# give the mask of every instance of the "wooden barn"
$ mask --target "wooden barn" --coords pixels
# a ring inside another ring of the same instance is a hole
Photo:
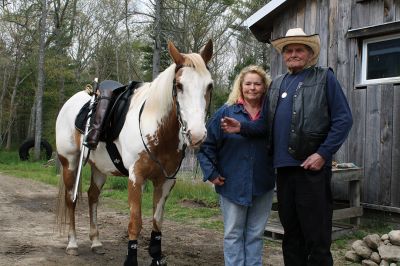
[[[321,51],[319,59],[319,66],[329,66],[333,69],[347,96],[353,115],[354,123],[348,139],[334,158],[339,162],[353,162],[362,168],[363,176],[361,187],[361,202],[364,207],[390,211],[400,213],[400,0],[272,0],[244,22],[261,43],[284,36],[289,28],[302,27],[307,34],[319,33],[321,40]],[[280,55],[274,49],[271,53],[271,77],[287,71]],[[335,196],[344,198],[347,194],[346,187],[334,183]]]

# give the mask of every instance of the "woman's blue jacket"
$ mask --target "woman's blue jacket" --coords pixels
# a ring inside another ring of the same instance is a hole
[[[239,134],[234,134],[224,133],[220,125],[221,118],[226,116],[234,118],[240,122],[246,121],[250,121],[250,117],[241,104],[235,104],[230,106],[225,105],[218,109],[209,121],[207,127],[207,137],[201,146],[197,156],[203,173],[204,181],[215,179],[218,175],[225,178],[225,184],[222,186],[215,186],[216,192],[235,203],[246,206],[251,206],[253,196],[259,196],[274,188],[275,184],[275,175],[272,163],[272,157],[268,154],[267,147],[266,137],[244,137]]]

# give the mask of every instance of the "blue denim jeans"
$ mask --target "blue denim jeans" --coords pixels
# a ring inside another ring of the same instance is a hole
[[[260,196],[253,198],[252,206],[245,206],[234,203],[222,196],[220,196],[221,206],[224,222],[224,252],[225,266],[247,266],[262,265],[263,245],[263,236],[268,217],[272,206],[273,196],[273,189],[268,192]]]

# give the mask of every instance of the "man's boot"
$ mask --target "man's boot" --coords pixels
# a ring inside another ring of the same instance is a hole
[[[100,95],[97,103],[95,112],[86,140],[86,145],[89,149],[93,150],[96,149],[103,127],[105,116],[107,115],[113,91],[110,89],[103,89],[105,90],[100,90]]]

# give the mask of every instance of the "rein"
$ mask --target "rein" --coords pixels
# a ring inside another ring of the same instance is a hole
[[[179,164],[177,168],[172,175],[168,175],[168,174],[162,164],[157,158],[150,150],[146,144],[143,138],[141,127],[141,117],[146,101],[144,101],[141,107],[139,114],[139,128],[141,139],[146,151],[151,159],[156,163],[157,163],[160,168],[167,179],[176,179],[176,176],[182,164],[182,162],[185,156],[186,145],[184,142],[182,149],[182,155]],[[179,104],[176,97],[177,95],[176,80],[174,77],[173,86],[173,91],[172,89],[173,98],[176,99],[176,110],[179,124],[180,124],[182,134],[188,135],[187,134],[186,128],[186,124],[182,119]],[[184,66],[182,65],[178,65],[177,67],[176,65],[175,73],[181,68]]]

